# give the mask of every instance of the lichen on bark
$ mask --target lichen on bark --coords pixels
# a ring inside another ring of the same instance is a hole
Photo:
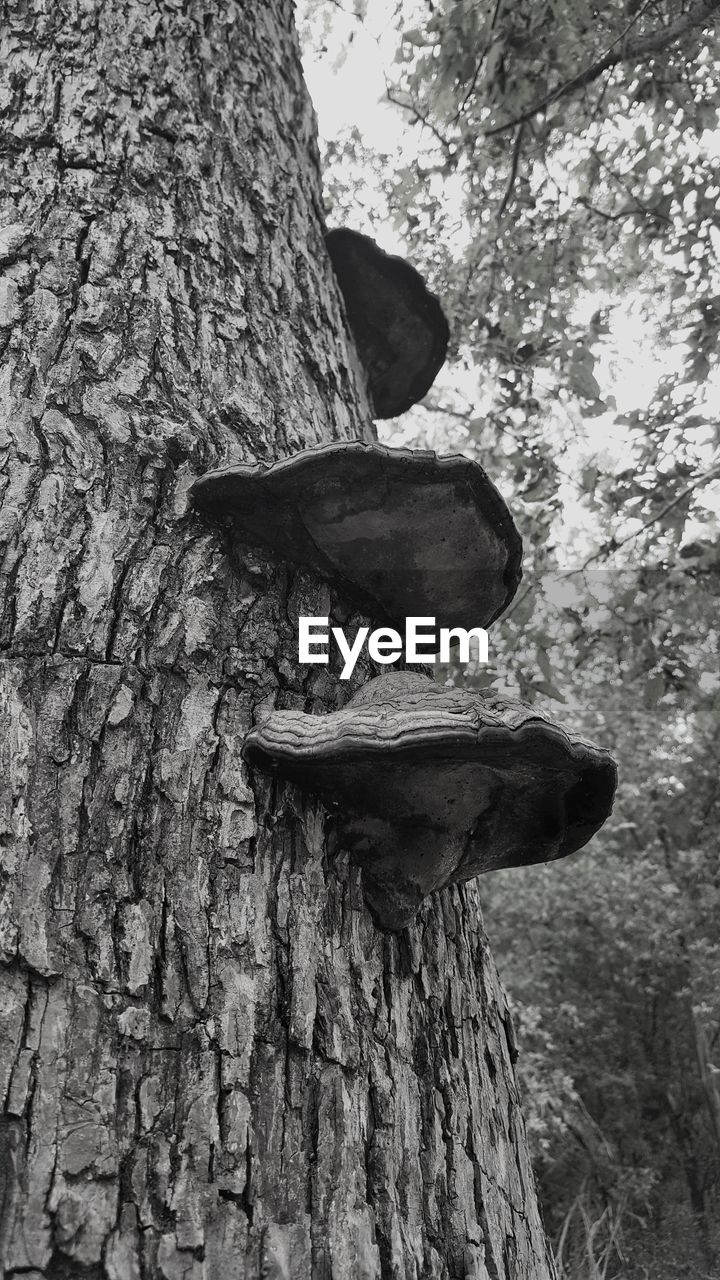
[[[241,761],[242,740],[255,719],[273,705],[329,710],[350,694],[333,670],[304,674],[295,663],[297,614],[329,612],[351,627],[348,603],[310,575],[249,548],[188,510],[187,488],[203,469],[238,460],[272,460],[311,443],[372,436],[365,388],[325,249],[313,115],[303,86],[290,3],[32,0],[6,7],[0,41],[0,164],[0,556],[0,1258],[6,1276],[43,1280],[233,1280],[242,1277],[549,1277],[511,1066],[506,1011],[471,888],[438,895],[398,940],[377,932],[365,910],[357,872],[326,839],[325,815],[313,800],[249,775]]]

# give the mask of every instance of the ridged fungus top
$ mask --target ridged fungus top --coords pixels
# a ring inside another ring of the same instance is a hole
[[[616,764],[608,752],[564,730],[543,712],[491,692],[441,687],[422,675],[393,671],[370,681],[341,711],[316,716],[293,710],[275,711],[246,737],[244,757],[255,768],[278,776],[320,796],[336,817],[340,842],[362,868],[366,901],[381,927],[398,930],[411,922],[423,898],[433,891],[499,868],[518,867],[563,858],[584,846],[610,815],[617,777]]]

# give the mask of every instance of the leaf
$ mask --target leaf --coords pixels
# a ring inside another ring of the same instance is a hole
[[[564,703],[566,698],[548,681],[541,681],[533,680],[530,686],[533,690],[545,697],[549,698],[560,703]]]
[[[651,706],[655,705],[663,696],[665,692],[665,678],[661,675],[654,675],[645,681],[643,688],[643,695],[646,705]]]
[[[607,411],[607,407],[604,401],[598,399],[597,401],[591,404],[584,405],[582,411],[582,416],[587,419],[594,418],[601,416]]]
[[[570,365],[569,374],[569,388],[581,396],[591,400],[601,401],[601,389],[590,368],[585,362],[574,362]]]
[[[544,647],[537,647],[537,655],[538,665],[549,686],[552,682],[553,674],[547,651]]]
[[[596,466],[588,466],[583,468],[581,475],[581,483],[583,491],[589,494],[593,493],[600,473]]]

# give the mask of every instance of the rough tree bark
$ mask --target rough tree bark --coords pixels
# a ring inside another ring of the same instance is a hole
[[[248,549],[187,510],[186,489],[200,471],[228,460],[273,459],[322,440],[372,436],[366,395],[324,246],[314,123],[301,76],[289,0],[10,0],[3,13],[0,247],[1,622],[0,753],[0,1256],[7,1276],[39,1280],[231,1280],[242,1277],[463,1277],[542,1280],[550,1275],[513,1078],[510,1021],[484,936],[474,887],[433,897],[416,926],[396,938],[376,931],[364,907],[357,871],[325,844],[323,810],[297,793],[246,775],[239,750],[253,719],[274,703],[323,711],[341,703],[372,671],[359,669],[352,689],[326,670],[296,665],[297,614],[347,610],[319,581]]]

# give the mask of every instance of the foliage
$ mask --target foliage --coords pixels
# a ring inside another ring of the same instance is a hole
[[[555,494],[588,509],[607,548],[648,521],[675,546],[717,471],[720,302],[717,84],[720,44],[712,14],[674,39],[677,2],[592,6],[580,0],[511,4],[506,0],[444,0],[428,5],[407,1],[396,9],[396,62],[387,69],[388,95],[405,114],[409,127],[400,144],[372,157],[357,127],[329,143],[329,202],[357,220],[359,206],[391,217],[414,259],[435,281],[450,317],[457,362],[472,372],[470,401],[449,391],[440,398],[451,414],[423,432],[481,456],[498,480],[535,503],[534,554],[550,537]],[[643,355],[659,357],[655,385],[636,389],[619,413],[610,390],[630,316],[643,336]],[[573,78],[596,64],[606,50],[626,52],[622,60],[571,92]],[[655,56],[631,57],[634,46],[654,36],[661,44]],[[557,100],[519,125],[512,123],[556,89]],[[611,424],[618,444],[612,457],[597,448]],[[310,7],[327,15],[327,3]]]
[[[453,365],[421,407],[396,429],[406,440],[478,457],[506,495],[525,539],[527,575],[509,612],[493,631],[490,668],[444,669],[438,678],[504,687],[613,748],[621,766],[615,816],[586,853],[566,864],[489,877],[483,886],[487,923],[518,1019],[527,1117],[549,1227],[564,1280],[665,1280],[720,1275],[720,946],[717,926],[720,892],[715,836],[720,810],[718,774],[720,544],[716,525],[720,503],[720,272],[719,157],[720,5],[700,0],[630,0],[599,7],[584,0],[400,0],[379,23],[388,94],[408,123],[401,141],[372,151],[358,123],[327,146],[327,193],[333,217],[372,228],[390,221],[443,297],[454,336]],[[331,46],[339,4],[305,0],[306,40]],[[374,0],[365,0],[359,21],[373,23]]]
[[[643,679],[643,641],[617,646],[614,665],[600,633],[581,667],[554,672],[567,702],[557,713],[613,746],[622,775],[615,816],[584,856],[556,866],[488,877],[482,889],[488,929],[516,1010],[527,1116],[549,1229],[571,1280],[610,1276],[676,1276],[679,1259],[694,1265],[693,1275],[708,1275],[717,1241],[717,1206],[720,1187],[717,1053],[720,1018],[717,924],[720,899],[715,833],[720,812],[716,693],[709,675],[717,677],[718,661],[704,637],[701,615],[717,616],[718,580],[713,593],[696,597],[699,632],[694,646],[681,645],[688,673],[685,689],[670,678],[652,694],[652,675]],[[668,1236],[668,1221],[684,1233],[681,1242]],[[667,655],[669,672],[681,671],[675,653]],[[555,613],[545,597],[535,615]]]
[[[543,701],[560,720],[613,749],[621,777],[613,819],[579,858],[553,866],[496,874],[482,884],[487,927],[518,1020],[519,1062],[531,1143],[548,1225],[564,1280],[638,1280],[645,1275],[675,1280],[681,1261],[695,1277],[716,1275],[720,1220],[720,962],[720,884],[715,835],[720,814],[718,724],[720,567],[714,554],[700,546],[676,568],[573,572],[533,579],[492,635],[493,662],[488,668],[445,668],[440,679],[503,686],[512,694]]]

